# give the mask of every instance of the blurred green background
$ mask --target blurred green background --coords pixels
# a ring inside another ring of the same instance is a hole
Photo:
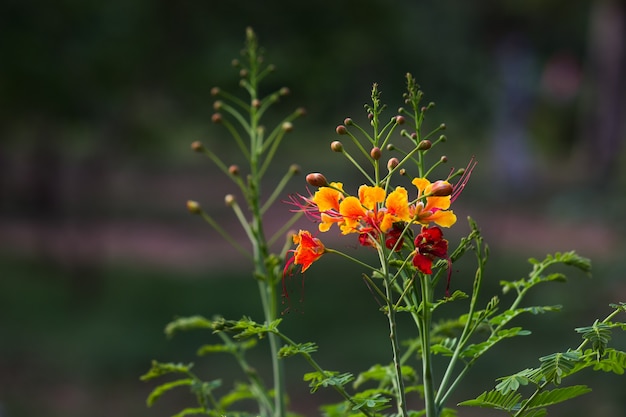
[[[473,156],[480,162],[455,211],[461,219],[470,215],[478,221],[491,248],[486,295],[496,291],[499,279],[516,279],[528,273],[527,257],[574,249],[595,262],[592,280],[573,272],[570,284],[553,286],[533,295],[532,303],[564,304],[564,313],[525,320],[535,333],[502,347],[477,368],[456,400],[466,399],[492,387],[494,378],[536,365],[536,358],[580,343],[572,329],[606,316],[608,303],[626,300],[624,247],[625,242],[626,172],[624,168],[626,31],[624,4],[619,1],[502,1],[490,0],[297,2],[244,0],[239,2],[114,0],[103,2],[7,0],[0,10],[0,417],[168,416],[193,400],[183,391],[164,397],[160,406],[147,410],[144,399],[153,385],[138,381],[152,359],[188,362],[210,335],[195,333],[166,340],[162,328],[172,318],[191,314],[260,317],[260,309],[249,269],[203,221],[186,213],[185,200],[196,199],[242,238],[221,198],[234,189],[207,160],[191,152],[188,144],[199,139],[230,162],[238,162],[236,150],[224,129],[210,124],[212,86],[236,91],[238,78],[230,63],[243,46],[245,26],[252,26],[278,71],[267,80],[267,92],[287,85],[293,93],[276,106],[277,114],[304,105],[309,115],[298,120],[271,174],[277,178],[293,162],[301,165],[304,172],[323,171],[329,179],[349,181],[348,166],[327,148],[336,127],[347,115],[362,123],[372,83],[378,81],[392,116],[401,102],[405,72],[411,72],[436,106],[429,114],[428,124],[447,123],[448,143],[441,148],[458,169]],[[372,296],[354,270],[330,257],[307,271],[303,312],[285,316],[284,329],[296,339],[318,341],[320,362],[329,368],[357,372],[372,363],[388,360],[387,333]],[[626,414],[623,380],[611,375],[592,375],[593,394],[555,409],[553,416],[613,416]],[[308,370],[297,358],[289,361],[294,409],[314,416],[319,402],[338,400],[332,391],[310,395],[299,375]],[[222,357],[196,361],[208,380],[225,375],[226,386],[242,376]],[[453,287],[467,289],[473,273],[471,265],[453,275]],[[267,225],[277,227],[287,208],[277,206]],[[303,192],[305,180],[298,178],[287,191]],[[484,415],[481,410],[461,409],[460,416]],[[461,221],[451,240],[468,231]],[[520,357],[511,363],[511,351]]]

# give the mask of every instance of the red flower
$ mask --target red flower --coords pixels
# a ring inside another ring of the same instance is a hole
[[[286,268],[292,263],[296,265],[301,265],[301,272],[303,272],[310,267],[312,263],[319,259],[325,252],[325,248],[320,239],[313,237],[310,232],[301,229],[298,234],[293,234],[293,242],[299,246],[293,251],[294,255],[288,262]]]
[[[401,222],[393,223],[392,229],[385,235],[385,244],[388,249],[392,249],[397,252],[401,250],[403,246],[404,240],[403,232],[405,228],[405,223]]]
[[[433,226],[431,227],[424,227],[419,235],[415,239],[414,243],[415,243],[416,252],[413,258],[413,265],[422,272],[426,274],[432,274],[432,263],[436,258],[447,259],[448,241],[443,238],[442,230],[439,227]]]

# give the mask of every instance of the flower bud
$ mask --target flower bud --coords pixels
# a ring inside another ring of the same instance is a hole
[[[238,166],[236,165],[232,165],[228,168],[229,174],[233,176],[239,176],[240,172],[240,170]]]
[[[396,124],[400,124],[400,125],[405,123],[405,118],[402,116],[401,115],[397,115],[396,117],[395,115],[395,120]]]
[[[269,64],[267,68],[268,71],[270,72],[274,72],[276,70],[276,66],[273,64]],[[263,60],[263,58],[261,57],[259,57],[259,62],[262,62]]]
[[[236,68],[240,66],[240,61],[238,59],[234,59],[231,61],[231,65]]]
[[[328,183],[324,175],[320,173],[311,173],[306,176],[306,182],[312,186],[319,187],[329,186],[328,185]]]
[[[448,159],[447,156],[444,155],[443,157],[442,155],[440,159],[441,163],[447,163]]]
[[[239,72],[239,74],[241,78],[245,78],[248,74],[248,70],[246,69],[241,69]]]
[[[223,102],[220,100],[216,100],[213,104],[213,109],[217,111],[221,109],[223,105]]]
[[[416,132],[412,132],[410,136],[412,140],[417,140],[417,134]]]
[[[205,149],[204,148],[203,144],[199,141],[194,141],[191,145],[191,149],[196,152],[201,152]]]
[[[441,123],[439,127],[440,130],[444,130],[446,129],[446,125],[445,123]]]
[[[291,132],[293,129],[293,124],[290,122],[284,122],[281,127],[285,132]]]
[[[219,94],[220,92],[220,88],[218,87],[213,87],[212,89],[211,87],[210,94],[213,96],[215,96]]]
[[[297,116],[305,116],[306,114],[306,109],[301,107],[297,109],[296,108],[296,112]]]
[[[450,183],[446,181],[439,180],[434,182],[431,186],[431,190],[430,195],[443,197],[444,196],[450,196],[453,191],[453,187]]]
[[[402,176],[406,175],[406,169],[402,168],[399,170],[399,174]]]
[[[331,150],[335,152],[343,152],[343,146],[341,142],[339,141],[333,141],[331,144]]]
[[[338,125],[336,128],[336,133],[340,135],[344,135],[347,134],[347,128],[343,125]]]
[[[255,108],[259,108],[261,104],[261,102],[260,100],[255,98],[255,99],[252,100],[251,105],[251,106]]]
[[[368,120],[372,121],[374,117],[374,114],[370,112],[367,116]]]
[[[198,202],[192,200],[188,200],[186,204],[188,211],[192,214],[200,214],[202,211],[200,206]]]
[[[387,167],[389,171],[393,170],[394,168],[398,166],[399,162],[398,158],[392,157],[394,158],[390,158],[387,163]]]
[[[440,135],[439,139],[438,140],[438,141],[445,142],[447,139],[448,138],[444,135]]]
[[[353,120],[351,118],[347,118],[345,119],[344,120],[344,124],[347,126],[353,125]]]
[[[393,151],[395,148],[396,147],[392,144],[388,144],[387,146],[386,144],[386,150],[389,151]]]
[[[231,194],[227,194],[224,199],[225,203],[228,207],[232,207],[235,203],[236,201],[235,196]]]
[[[289,168],[289,172],[293,175],[296,175],[300,173],[301,172],[301,168],[300,166],[296,164],[292,164]]]
[[[418,145],[417,149],[420,150],[427,150],[431,148],[432,144],[432,142],[428,140],[422,140]]]
[[[370,152],[370,154],[371,158],[375,160],[379,160],[382,155],[382,152],[380,148],[378,147],[373,147]]]
[[[219,113],[214,113],[211,118],[212,122],[218,124],[222,122],[222,115]]]

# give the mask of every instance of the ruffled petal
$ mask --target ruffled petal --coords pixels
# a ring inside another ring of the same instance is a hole
[[[369,210],[375,210],[377,203],[382,203],[385,199],[386,194],[384,189],[377,186],[373,187],[365,185],[359,187],[358,195],[359,193],[359,199],[362,205]]]
[[[343,190],[343,183],[332,183],[329,185],[335,188],[327,187],[323,187],[318,190],[313,197],[312,200],[317,206],[319,211],[323,212],[331,210],[339,210],[339,203],[343,196],[342,192],[336,189]]]

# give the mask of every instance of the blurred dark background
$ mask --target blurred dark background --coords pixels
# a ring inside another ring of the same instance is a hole
[[[347,178],[347,165],[328,150],[335,128],[347,115],[362,123],[372,83],[378,82],[392,114],[401,103],[405,72],[411,72],[436,106],[427,117],[433,127],[445,121],[449,142],[440,148],[458,169],[473,156],[480,162],[456,210],[461,219],[470,215],[478,221],[491,248],[486,295],[498,290],[499,279],[516,279],[528,273],[527,258],[574,249],[595,262],[592,280],[574,272],[569,284],[547,287],[531,297],[530,303],[564,304],[564,313],[527,319],[534,335],[504,346],[478,367],[456,400],[463,400],[492,387],[494,378],[537,365],[536,357],[579,345],[579,336],[572,331],[608,314],[608,303],[626,300],[624,247],[626,198],[624,170],[626,30],[624,3],[617,0],[575,1],[500,1],[492,0],[295,2],[243,0],[238,2],[115,0],[104,2],[7,0],[0,7],[0,417],[168,416],[194,400],[183,391],[164,397],[162,407],[145,408],[145,397],[154,385],[138,381],[152,360],[193,362],[195,349],[211,337],[194,333],[166,341],[162,328],[174,317],[194,314],[261,317],[249,269],[208,226],[185,211],[185,200],[194,198],[234,230],[234,216],[221,204],[223,196],[234,189],[205,158],[191,152],[188,144],[199,139],[230,162],[238,162],[235,147],[224,129],[210,124],[213,85],[237,92],[238,76],[229,63],[243,47],[245,26],[253,26],[277,71],[266,82],[267,91],[287,85],[293,93],[276,106],[277,114],[306,106],[308,117],[298,120],[271,174],[277,178],[292,162],[339,180]],[[354,372],[388,358],[385,325],[377,313],[377,305],[356,272],[330,258],[318,263],[307,274],[304,313],[286,316],[284,327],[298,340],[316,340],[321,347],[318,359],[329,368]],[[552,415],[609,416],[626,415],[623,379],[610,375],[591,376],[592,395],[555,409]],[[310,395],[299,375],[308,370],[298,359],[290,359],[294,409],[312,416],[321,400],[338,400],[332,392]],[[208,379],[224,376],[226,386],[242,376],[221,357],[196,361]],[[471,269],[455,272],[453,285],[466,290],[473,273]],[[303,192],[305,180],[298,178],[289,190]],[[459,415],[483,415],[475,410],[462,409]],[[285,207],[268,224],[276,227]],[[454,233],[468,232],[463,220]]]

